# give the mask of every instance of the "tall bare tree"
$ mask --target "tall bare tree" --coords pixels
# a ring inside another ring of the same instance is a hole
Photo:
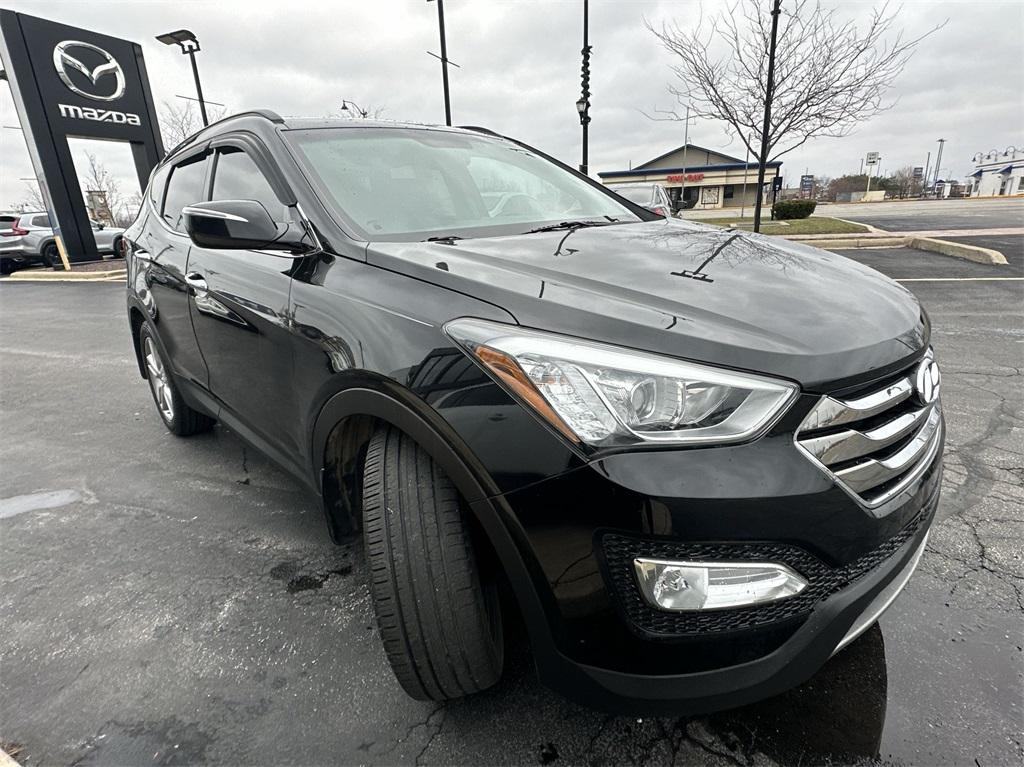
[[[160,129],[165,149],[169,151],[203,127],[200,111],[196,102],[185,100],[183,106],[164,100],[159,112]],[[225,108],[207,103],[207,111],[210,122],[221,119],[225,114]]]
[[[896,23],[900,8],[891,11],[888,2],[873,10],[863,32],[855,21],[843,21],[835,10],[825,9],[815,0],[784,0],[779,21],[771,116],[767,139],[767,153],[760,161],[770,163],[815,137],[840,137],[848,135],[859,124],[895,105],[885,97],[920,42],[943,25],[936,26],[915,37],[907,37]],[[701,19],[694,29],[684,29],[675,22],[664,22],[659,28],[646,21],[647,27],[676,59],[671,67],[676,79],[668,88],[679,104],[689,106],[691,114],[728,123],[727,133],[739,136],[754,157],[760,157],[767,88],[767,52],[770,44],[771,24],[768,0],[738,0],[713,17]],[[657,110],[664,119],[685,119],[679,109]]]
[[[47,210],[37,183],[25,182],[22,199],[15,207],[22,211],[40,211]]]
[[[892,192],[900,198],[905,198],[909,196],[915,196],[919,191],[915,188],[917,185],[912,166],[905,166],[893,172],[890,176]]]
[[[83,190],[90,190],[102,193],[110,214],[110,220],[103,222],[126,228],[136,218],[142,202],[142,195],[137,192],[126,195],[122,192],[119,180],[109,172],[101,160],[93,153],[86,151],[87,166],[79,177]]]

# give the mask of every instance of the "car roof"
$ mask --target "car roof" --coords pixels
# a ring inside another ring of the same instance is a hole
[[[261,109],[233,114],[215,122],[199,130],[168,151],[165,160],[194,144],[214,138],[222,133],[238,129],[254,122],[270,123],[280,130],[295,130],[337,128],[391,128],[411,130],[416,129],[489,136],[504,139],[500,134],[486,128],[475,126],[451,126],[423,123],[363,118],[348,118],[326,117],[321,118],[289,117],[285,118],[270,110]]]

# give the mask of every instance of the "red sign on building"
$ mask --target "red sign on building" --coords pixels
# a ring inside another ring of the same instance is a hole
[[[685,174],[685,182],[695,182],[703,180],[705,175],[704,173],[694,173],[690,174]],[[682,183],[684,180],[684,174],[670,174],[666,176],[666,183]]]

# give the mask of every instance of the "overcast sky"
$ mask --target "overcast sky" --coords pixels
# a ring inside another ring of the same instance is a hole
[[[185,26],[196,33],[203,47],[199,60],[206,98],[225,103],[230,112],[265,106],[287,116],[317,116],[335,112],[345,98],[367,107],[385,107],[385,118],[423,122],[444,122],[439,63],[426,52],[438,50],[436,6],[423,0],[348,0],[333,2],[279,2],[97,1],[39,2],[3,0],[5,7],[141,43],[157,104],[195,93],[187,57],[153,39],[158,34]],[[950,22],[922,46],[895,85],[896,108],[869,121],[848,138],[815,140],[782,159],[788,184],[804,171],[831,176],[857,171],[864,152],[880,151],[884,170],[923,163],[938,138],[946,138],[942,175],[964,177],[974,152],[1024,145],[1024,4],[1020,0],[956,2],[910,0],[899,14],[906,31],[916,33],[948,18]],[[446,0],[449,58],[461,66],[450,71],[454,123],[482,125],[521,139],[575,165],[579,160],[580,130],[574,104],[580,91],[581,0]],[[592,87],[591,172],[638,164],[683,143],[683,124],[651,121],[641,113],[674,103],[666,91],[672,58],[656,44],[642,22],[675,19],[684,25],[697,20],[701,4],[685,0],[620,2],[591,0]],[[25,178],[33,175],[20,133],[6,126],[18,125],[9,90],[0,83],[0,208],[24,199]],[[690,142],[743,156],[743,146],[729,138],[721,124],[703,120],[691,126]],[[99,152],[126,188],[134,181],[127,148]],[[837,3],[852,18],[866,18],[874,3],[859,0]],[[723,0],[704,0],[704,13],[714,12]]]

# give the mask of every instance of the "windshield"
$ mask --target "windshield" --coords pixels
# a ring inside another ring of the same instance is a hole
[[[613,188],[613,191],[623,197],[637,204],[646,206],[652,201],[652,187],[625,187]]]
[[[533,152],[506,140],[427,129],[368,128],[332,128],[286,131],[286,136],[296,146],[305,169],[343,218],[356,227],[369,240],[413,240],[446,235],[456,237],[478,237],[523,233],[552,222],[596,220],[603,224],[641,221],[631,210],[604,192]]]

